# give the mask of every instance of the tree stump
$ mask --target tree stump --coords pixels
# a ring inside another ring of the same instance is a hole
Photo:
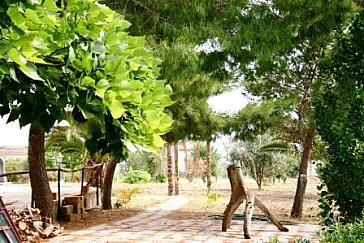
[[[251,220],[253,212],[253,206],[257,206],[269,219],[280,231],[288,232],[288,229],[281,224],[274,215],[261,201],[258,197],[254,196],[254,195],[250,190],[243,182],[240,167],[236,165],[230,165],[227,170],[228,172],[228,177],[230,181],[231,189],[231,196],[230,201],[226,208],[224,212],[224,217],[222,223],[222,231],[226,231],[230,226],[233,214],[240,205],[246,200],[245,213],[243,231],[244,229],[244,236],[246,239],[250,239],[251,224]]]

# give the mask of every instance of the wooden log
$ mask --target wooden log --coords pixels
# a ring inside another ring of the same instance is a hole
[[[37,213],[33,213],[33,220],[36,221],[41,221],[41,215]]]
[[[18,227],[23,231],[25,231],[27,229],[28,225],[28,223],[24,221],[19,221],[18,223]]]
[[[66,215],[65,218],[67,221],[72,222],[80,221],[81,219],[81,215],[77,214],[69,214],[71,215]]]
[[[85,195],[89,194],[90,190],[89,186],[87,184],[86,186],[82,186],[81,195],[85,196]]]
[[[71,196],[69,197],[65,197],[64,200],[64,205],[73,205],[73,213],[76,214],[81,214],[83,212],[84,204],[84,197],[82,196]]]
[[[43,231],[43,237],[46,238],[50,236],[50,235],[53,231],[55,227],[53,224],[49,224]]]
[[[62,206],[61,211],[62,209],[62,215],[69,215],[73,213],[73,205],[66,205]]]
[[[268,216],[269,220],[281,231],[288,231],[288,229],[281,224],[276,218],[272,212],[263,204],[261,200],[252,193],[248,187],[244,184],[239,166],[235,165],[230,165],[227,170],[230,183],[231,187],[231,195],[229,203],[226,208],[224,212],[224,218],[222,222],[222,231],[226,231],[230,226],[233,214],[240,205],[246,200],[244,223],[243,229],[244,231],[244,236],[246,239],[250,239],[251,220],[253,212],[253,206],[257,206],[264,214]]]
[[[58,192],[52,192],[52,200],[58,200]]]

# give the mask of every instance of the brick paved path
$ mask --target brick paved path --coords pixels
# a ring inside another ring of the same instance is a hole
[[[48,241],[51,242],[88,242],[92,243],[105,242],[255,242],[264,243],[275,237],[276,237],[282,242],[292,242],[298,236],[311,240],[311,242],[320,242],[315,232],[319,229],[319,225],[309,225],[305,224],[293,225],[288,225],[290,232],[281,232],[273,225],[267,222],[257,221],[252,222],[252,240],[245,240],[242,233],[243,221],[232,220],[231,228],[226,232],[221,232],[221,220],[172,220],[165,217],[169,212],[178,208],[189,201],[189,199],[181,196],[171,198],[166,202],[153,207],[133,217],[118,221],[100,225],[83,230],[73,232],[68,235],[64,234]]]

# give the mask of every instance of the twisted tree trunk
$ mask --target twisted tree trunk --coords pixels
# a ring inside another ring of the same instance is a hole
[[[29,164],[29,173],[32,191],[34,198],[35,202],[35,206],[41,210],[41,215],[54,219],[56,215],[55,214],[54,206],[52,198],[52,194],[49,183],[44,159],[45,159],[45,151],[44,147],[45,135],[45,130],[40,125],[32,123],[30,127],[29,134],[28,160]]]
[[[231,186],[231,196],[230,201],[226,208],[224,212],[224,218],[222,224],[222,231],[226,231],[230,226],[233,214],[240,205],[246,200],[244,224],[243,231],[244,229],[244,236],[246,239],[250,239],[251,220],[253,212],[253,206],[257,206],[269,219],[279,230],[287,232],[289,230],[282,225],[276,217],[269,210],[261,201],[258,197],[255,196],[243,182],[240,167],[235,165],[230,165],[227,170]]]

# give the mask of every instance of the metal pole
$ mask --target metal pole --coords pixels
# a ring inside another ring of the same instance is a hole
[[[84,172],[85,168],[83,167],[81,171],[81,191],[80,195],[82,195],[82,194],[83,190],[82,192],[84,181]]]
[[[97,206],[99,206],[99,170],[98,169],[100,168],[97,168],[97,180],[96,185],[97,183],[96,187],[97,185],[96,192],[97,202]]]
[[[61,169],[62,168],[58,167],[58,203],[57,218],[60,219],[61,217]]]
[[[31,207],[34,208],[35,208],[35,203],[33,190],[32,189],[31,196]]]

